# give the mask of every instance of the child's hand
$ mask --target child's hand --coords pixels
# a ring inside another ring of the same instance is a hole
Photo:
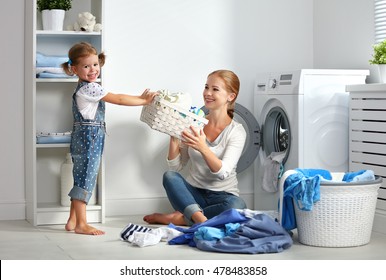
[[[159,94],[158,92],[150,92],[150,89],[146,89],[142,94],[140,97],[141,98],[145,100],[145,105],[146,105],[150,103],[151,103],[155,96]]]

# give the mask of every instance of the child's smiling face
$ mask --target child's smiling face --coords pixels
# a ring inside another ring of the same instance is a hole
[[[81,80],[89,82],[95,82],[99,76],[100,74],[100,68],[98,55],[90,55],[86,57],[84,57],[79,59],[79,62],[75,65],[72,66],[72,70],[79,78]]]

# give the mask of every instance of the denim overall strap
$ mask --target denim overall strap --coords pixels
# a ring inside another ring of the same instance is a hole
[[[74,185],[69,194],[70,198],[83,201],[87,204],[96,185],[101,159],[104,147],[105,133],[105,102],[102,100],[99,101],[97,110],[94,119],[84,119],[78,108],[76,100],[76,92],[87,83],[81,81],[78,85],[72,99],[72,109],[74,121],[70,150],[74,165],[73,169]]]
[[[104,123],[105,119],[105,102],[102,100],[99,101],[98,108],[95,116],[93,120],[89,119],[84,119],[78,108],[75,96],[81,87],[87,84],[86,82],[80,82],[78,85],[72,98],[72,110],[73,114],[74,124],[79,123]]]

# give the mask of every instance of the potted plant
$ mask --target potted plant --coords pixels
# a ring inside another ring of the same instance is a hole
[[[369,62],[370,64],[374,64],[378,65],[379,72],[382,83],[386,83],[386,40],[383,41],[377,44],[373,45],[373,57]]]
[[[37,10],[42,13],[42,21],[44,30],[54,30],[59,31],[63,30],[63,24],[64,20],[65,12],[71,9],[72,5],[72,0],[37,0]]]

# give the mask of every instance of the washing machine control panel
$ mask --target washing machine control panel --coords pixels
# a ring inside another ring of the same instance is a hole
[[[281,73],[267,73],[263,74],[258,77],[256,92],[258,94],[295,94],[297,91],[296,87],[299,83],[300,73],[294,72],[285,72]]]
[[[293,76],[292,74],[281,74],[280,77],[280,85],[290,85],[292,84],[292,80]]]
[[[277,80],[274,78],[270,78],[268,82],[268,86],[271,90],[272,89],[276,88],[277,84]]]

